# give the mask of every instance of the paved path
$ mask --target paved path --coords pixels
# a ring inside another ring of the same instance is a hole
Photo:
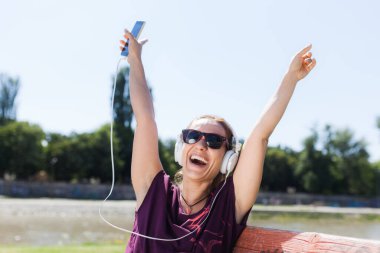
[[[61,209],[65,207],[73,207],[77,211],[84,208],[88,212],[97,212],[98,208],[102,203],[102,201],[84,200],[60,199],[16,199],[0,198],[0,214],[6,210],[15,209],[20,210],[21,207],[24,212],[30,210],[34,209],[38,206],[41,208],[40,211],[47,210]],[[264,212],[270,212],[277,213],[281,212],[292,213],[314,213],[347,214],[365,214],[380,215],[380,208],[358,208],[336,207],[314,206],[308,205],[280,206],[276,206],[254,205],[253,211]],[[112,212],[120,210],[126,211],[124,209],[133,210],[135,206],[135,201],[107,201],[104,210],[106,212],[112,210]],[[68,210],[71,208],[66,208],[64,209]]]
[[[360,208],[338,207],[315,206],[308,205],[304,205],[284,206],[272,206],[254,205],[253,211],[276,212],[300,213],[319,213],[342,214],[367,214],[380,215],[380,208]]]

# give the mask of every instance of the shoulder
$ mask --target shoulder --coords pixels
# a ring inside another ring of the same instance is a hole
[[[173,186],[169,175],[166,174],[164,170],[160,170],[154,177],[149,187],[145,196],[140,205],[137,206],[137,210],[139,210],[146,207],[146,206],[150,206],[154,203],[165,201],[167,200],[168,194],[173,191]]]
[[[215,187],[214,188],[211,193],[212,199],[216,198],[215,201],[215,205],[219,205],[221,203],[225,203],[221,205],[225,207],[223,208],[227,208],[230,204],[235,202],[234,184],[233,179],[230,175],[228,178],[226,178],[222,181]]]
[[[169,190],[172,186],[172,183],[170,179],[170,176],[166,174],[167,173],[163,170],[162,170],[158,172],[153,179],[148,191],[147,195],[150,194],[156,195],[157,192],[155,191],[158,190],[162,189],[165,191]]]
[[[234,193],[234,181],[232,176],[229,176],[221,182],[219,184],[216,188],[216,189],[214,190],[219,191],[222,187],[225,188],[225,194],[229,196],[234,197],[234,194],[231,193]]]
[[[224,210],[223,213],[228,216],[232,219],[236,221],[236,224],[245,224],[249,215],[250,211],[251,210],[245,211],[241,211],[238,205],[237,205],[235,189],[235,184],[237,183],[233,176],[230,176],[224,180],[217,186],[213,192],[216,196],[217,193],[219,195],[216,197],[221,199],[219,200],[222,204],[221,208]],[[218,202],[218,200],[215,201]],[[226,211],[229,210],[231,211]]]

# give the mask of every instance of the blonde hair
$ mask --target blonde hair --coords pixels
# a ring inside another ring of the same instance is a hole
[[[228,141],[227,151],[228,150],[232,149],[232,139],[233,137],[237,138],[233,135],[233,131],[230,126],[224,118],[214,115],[203,115],[194,119],[189,123],[188,127],[190,127],[195,121],[203,119],[208,119],[213,120],[220,124],[222,126],[226,133],[226,137]],[[217,176],[214,179],[212,184],[211,189],[213,189],[221,182],[225,180],[226,175],[219,172]],[[180,170],[176,172],[173,179],[174,183],[178,185],[182,183],[183,177],[183,173],[181,168]]]

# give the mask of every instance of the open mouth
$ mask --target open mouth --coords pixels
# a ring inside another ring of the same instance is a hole
[[[204,166],[208,164],[207,160],[201,157],[202,156],[195,155],[191,155],[190,160],[191,163],[196,165],[199,166]]]

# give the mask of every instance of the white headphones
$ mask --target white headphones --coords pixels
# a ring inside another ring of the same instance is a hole
[[[231,131],[232,133],[232,139],[231,143],[232,149],[228,150],[225,154],[222,163],[220,170],[221,174],[231,173],[234,169],[238,161],[239,156],[239,152],[241,148],[241,144],[238,140],[237,136],[231,126],[225,121],[224,121]],[[179,165],[183,166],[182,157],[183,156],[184,144],[182,134],[180,134],[177,138],[177,140],[175,145],[174,156],[175,160]]]

